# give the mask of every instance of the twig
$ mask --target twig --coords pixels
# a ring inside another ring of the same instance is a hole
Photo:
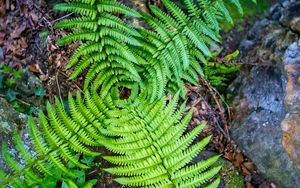
[[[84,94],[84,92],[78,85],[75,81],[71,80],[71,81],[82,94]],[[59,69],[59,73],[66,77],[67,79],[68,77],[68,75],[67,75],[63,72],[60,70]]]
[[[55,76],[55,78],[58,90],[59,96],[60,99],[62,104],[63,104],[63,100],[61,94],[61,92],[58,80],[58,73],[60,72],[57,72]]]
[[[215,118],[215,114],[213,117],[213,119],[217,127],[223,134],[228,140],[230,140],[228,136],[225,132],[223,128],[220,126],[219,121]],[[197,92],[197,94],[202,100],[209,109],[211,111],[213,111],[211,107],[207,102],[202,95]]]
[[[218,108],[219,109],[221,114],[222,114],[223,123],[225,130],[220,130],[222,131],[224,135],[228,140],[229,141],[231,140],[228,127],[227,122],[228,121],[224,120],[224,115],[225,111],[222,104],[220,102],[217,96],[219,96],[221,99],[223,101],[221,96],[217,90],[209,84],[205,78],[201,77],[202,82],[204,83],[209,90],[211,95],[212,95],[214,99],[217,104]],[[227,103],[226,105],[228,106]],[[224,132],[226,131],[226,133]]]
[[[16,98],[17,101],[27,106],[31,106],[32,105],[20,99]],[[2,94],[0,94],[0,97],[6,99],[6,96]]]
[[[94,170],[88,173],[88,175],[90,175],[98,171],[97,169]]]
[[[66,18],[74,14],[75,13],[70,13],[66,15],[56,19],[52,21],[51,20],[51,24],[54,24],[56,22]]]

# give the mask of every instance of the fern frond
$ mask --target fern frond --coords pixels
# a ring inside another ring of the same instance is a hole
[[[167,76],[163,76],[166,83],[160,84],[176,90],[184,85],[181,83],[185,80],[193,84],[198,82],[197,77],[195,73],[203,73],[199,66],[191,65],[190,57],[196,50],[198,54],[203,54],[198,58],[202,63],[206,63],[205,58],[213,56],[210,47],[212,46],[216,46],[220,39],[219,30],[220,32],[220,21],[225,20],[232,24],[232,19],[227,8],[224,4],[223,0],[210,1],[202,0],[197,0],[197,2],[189,0],[185,0],[184,2],[188,10],[188,13],[182,10],[174,3],[168,0],[161,1],[169,13],[169,14],[164,13],[156,7],[152,6],[150,8],[151,12],[154,16],[144,13],[142,14],[144,19],[153,29],[156,33],[142,32],[143,37],[152,43],[152,47],[148,44],[144,50],[151,52],[152,56],[151,58],[147,57],[148,61],[163,64],[164,69],[163,73]],[[153,84],[158,84],[157,81],[150,77],[155,74],[151,73],[146,75],[147,80],[152,80]],[[240,4],[234,0],[233,3],[237,6]],[[162,93],[162,90],[155,90],[156,93]],[[148,60],[152,58],[157,59],[159,61]],[[195,67],[197,67],[196,72],[195,71]]]
[[[75,3],[66,3],[58,4],[54,6],[54,10],[65,11],[69,12],[73,12],[79,14],[83,16],[87,16],[91,18],[91,19],[95,19],[97,15],[97,10],[96,6],[86,4],[82,3],[78,3],[74,2]]]
[[[82,18],[75,18],[63,21],[56,24],[55,27],[59,29],[64,29],[81,28],[88,29],[94,31],[96,31],[98,27],[98,25],[97,21],[94,20],[89,18],[84,18],[84,17]]]
[[[14,141],[17,150],[23,160],[22,164],[11,157],[8,151],[7,145],[3,143],[2,150],[2,155],[7,164],[11,169],[13,173],[7,174],[4,172],[0,173],[5,177],[1,178],[0,183],[4,185],[10,184],[18,187],[40,185],[44,176],[54,176],[50,170],[51,167],[57,168],[64,173],[72,177],[74,175],[66,166],[66,162],[71,162],[78,167],[83,169],[88,167],[80,162],[76,156],[78,154],[84,154],[92,156],[100,155],[99,153],[91,150],[89,146],[100,146],[105,138],[103,136],[101,132],[104,126],[103,123],[107,116],[100,116],[102,110],[112,108],[101,104],[98,96],[90,97],[87,91],[86,104],[87,108],[82,102],[82,97],[78,94],[76,102],[70,94],[69,97],[69,105],[71,114],[69,115],[66,111],[62,103],[56,98],[56,105],[54,107],[48,103],[47,106],[47,116],[42,112],[40,112],[39,119],[39,126],[34,122],[33,118],[29,118],[29,131],[36,154],[34,155],[27,151],[24,143],[16,132],[14,135]],[[15,182],[21,181],[20,177],[25,176],[25,181],[23,185],[19,186]],[[93,114],[97,112],[97,116]]]
[[[217,174],[220,169],[219,167],[214,168],[213,164],[219,157],[219,155],[195,164],[186,166],[194,157],[198,155],[209,142],[210,137],[206,138],[194,145],[190,146],[192,142],[205,126],[205,123],[197,127],[192,131],[184,135],[184,132],[188,123],[191,118],[192,113],[190,112],[180,121],[181,114],[185,108],[182,106],[179,111],[175,111],[178,98],[178,93],[171,102],[167,105],[164,99],[155,101],[149,106],[144,106],[145,102],[137,104],[137,106],[129,106],[127,114],[133,113],[132,115],[125,118],[119,113],[118,119],[113,119],[109,120],[107,129],[117,137],[105,141],[104,146],[118,155],[110,156],[103,156],[106,160],[118,166],[110,168],[104,170],[123,177],[115,179],[118,183],[131,186],[145,186],[149,187],[159,185],[173,187],[195,187],[201,185],[208,185],[211,179]],[[215,186],[216,182],[211,185]]]
[[[76,41],[93,41],[98,42],[100,38],[100,33],[95,32],[91,31],[84,31],[79,30],[65,36],[58,40],[57,43],[58,45],[62,45],[70,43]]]
[[[213,1],[201,0],[194,1],[188,0],[183,1],[189,11],[184,11],[170,0],[163,0],[162,2],[168,12],[166,13],[154,6],[150,6],[151,15],[146,13],[140,13],[115,1],[103,0],[98,2],[86,0],[71,3],[59,5],[57,9],[71,11],[78,5],[78,10],[73,11],[87,17],[73,19],[61,22],[57,27],[64,28],[76,27],[75,31],[59,40],[58,43],[63,44],[76,41],[82,41],[83,45],[78,50],[71,59],[67,69],[77,64],[71,79],[75,78],[85,70],[89,68],[84,89],[94,84],[94,92],[99,88],[104,88],[104,96],[114,90],[114,88],[137,83],[148,88],[145,89],[140,88],[140,93],[146,91],[151,97],[151,101],[161,97],[167,92],[180,90],[183,97],[184,94],[184,80],[196,85],[198,83],[197,74],[203,74],[202,68],[194,63],[199,61],[205,64],[207,57],[211,57],[212,53],[210,47],[215,47],[220,40],[220,21],[224,20],[232,24],[232,19],[228,10],[224,3],[224,0],[215,0]],[[135,17],[141,17],[152,27],[153,31],[147,29],[133,28],[119,18],[118,14],[123,14]],[[122,63],[132,68],[128,69],[119,70],[118,67],[113,67],[110,60],[106,60],[116,55],[123,58]],[[242,9],[238,0],[230,0],[240,11]],[[116,70],[105,73],[101,72],[109,68]],[[93,9],[93,13],[88,14],[86,9]],[[93,58],[93,56],[100,56],[96,52],[101,54],[101,58]],[[131,66],[133,62],[137,66]],[[82,22],[86,19],[86,23]]]
[[[110,12],[108,13],[116,12],[122,14],[124,14],[130,16],[137,17],[141,17],[141,15],[136,11],[120,3],[110,0],[101,0],[99,4],[97,6],[99,12]]]

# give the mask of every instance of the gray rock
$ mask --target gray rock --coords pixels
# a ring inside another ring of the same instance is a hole
[[[25,69],[22,74],[21,77],[17,82],[17,90],[24,95],[29,97],[30,96],[34,95],[37,88],[42,87],[43,87],[42,81],[37,77],[29,71],[26,69]]]
[[[269,14],[271,19],[274,20],[279,20],[281,16],[281,8],[280,4],[277,4],[273,5],[270,9]]]
[[[12,141],[13,133],[16,132],[21,135],[21,137],[23,140],[29,152],[30,152],[34,157],[35,153],[32,148],[32,144],[30,139],[29,136],[27,128],[28,126],[28,117],[24,114],[16,112],[13,108],[5,99],[1,98],[0,99],[0,152],[1,150],[3,142],[8,144],[9,151],[12,156],[15,157],[16,160],[20,161],[21,166],[24,162],[23,159],[19,156],[17,151],[14,146],[13,139]],[[4,170],[9,172],[9,169],[6,164],[1,153],[0,158],[0,169]]]
[[[284,58],[284,68],[287,81],[286,86],[285,102],[285,106],[288,112],[286,116],[282,122],[281,121],[281,126],[283,135],[282,139],[282,143],[286,151],[297,166],[300,170],[300,153],[299,149],[300,143],[300,46],[298,46],[300,39],[299,40],[290,45],[288,49],[286,50]]]
[[[296,19],[300,18],[299,9],[300,11],[300,1],[291,2],[289,1],[284,1],[282,4],[283,8],[284,7],[282,11],[281,12],[280,23],[285,26],[290,27],[291,27],[291,22]]]
[[[241,59],[245,62],[257,63],[258,65],[246,70],[242,71],[230,88],[236,95],[233,106],[236,112],[236,116],[232,124],[231,130],[233,139],[248,157],[257,165],[258,171],[279,187],[288,188],[300,187],[300,153],[294,154],[300,146],[300,116],[294,114],[300,114],[300,110],[298,109],[300,98],[300,83],[297,81],[300,76],[300,59],[299,36],[295,30],[298,26],[298,19],[300,19],[300,1],[285,1],[275,5],[270,9],[268,19],[264,19],[255,23],[245,40],[241,44],[240,48],[242,56]],[[246,42],[252,44],[251,48],[244,48]]]

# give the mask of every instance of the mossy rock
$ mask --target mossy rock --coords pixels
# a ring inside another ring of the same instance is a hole
[[[224,187],[229,188],[243,188],[244,186],[244,179],[230,162],[223,158],[220,158],[217,164],[222,165],[221,175],[222,174],[224,175],[223,178],[222,177]]]

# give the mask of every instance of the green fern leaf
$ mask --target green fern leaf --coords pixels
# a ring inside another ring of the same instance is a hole
[[[173,187],[196,187],[200,185],[208,185],[210,180],[217,174],[220,168],[212,166],[219,157],[219,155],[195,164],[186,166],[194,157],[198,155],[209,142],[210,137],[206,138],[194,145],[190,146],[195,138],[201,131],[204,127],[205,123],[197,127],[192,131],[184,135],[185,129],[192,115],[190,111],[180,122],[181,114],[185,108],[182,106],[179,111],[175,111],[178,97],[178,93],[171,102],[167,106],[165,100],[156,100],[149,106],[145,106],[141,103],[137,103],[137,107],[129,106],[127,114],[133,114],[125,118],[119,114],[118,119],[111,119],[107,122],[108,126],[107,128],[111,133],[117,137],[105,141],[104,146],[120,155],[108,156],[103,156],[106,160],[118,166],[106,169],[105,170],[109,172],[123,177],[115,179],[118,183],[131,186],[145,186],[154,187],[158,185]],[[217,185],[214,182],[212,186]]]

